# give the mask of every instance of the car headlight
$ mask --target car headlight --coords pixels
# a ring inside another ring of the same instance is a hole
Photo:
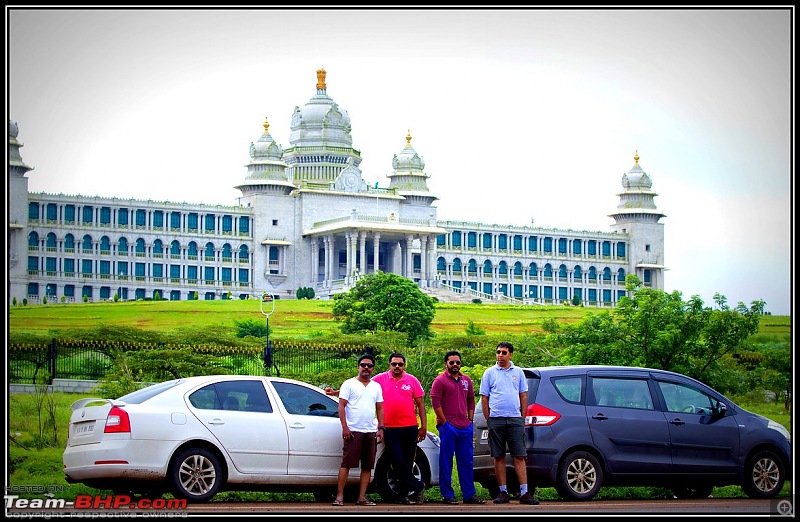
[[[792,440],[789,431],[782,425],[772,420],[768,420],[768,428],[773,429],[779,432],[789,441]]]
[[[430,432],[427,432],[427,437],[437,448],[440,447],[440,440],[439,436],[434,433]]]

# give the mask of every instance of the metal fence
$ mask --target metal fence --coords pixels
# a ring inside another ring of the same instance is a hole
[[[173,350],[185,350],[199,357],[203,362],[203,371],[196,371],[192,373],[222,373],[246,375],[273,375],[293,378],[314,373],[328,372],[355,368],[355,361],[362,352],[377,355],[374,347],[355,345],[337,345],[272,341],[264,348],[205,345],[183,345],[88,341],[76,341],[53,339],[48,345],[36,344],[11,344],[8,348],[8,373],[9,383],[20,384],[52,383],[52,379],[100,379],[114,371],[115,360],[121,355],[129,357],[149,358],[148,367],[164,380],[180,376],[187,377],[173,367],[164,351]]]

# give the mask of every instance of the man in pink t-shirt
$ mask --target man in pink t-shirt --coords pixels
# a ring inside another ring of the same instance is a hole
[[[424,440],[427,434],[427,419],[424,402],[424,391],[418,379],[405,371],[406,359],[402,353],[393,353],[389,358],[389,370],[378,375],[372,379],[382,387],[385,431],[384,436],[385,450],[400,482],[400,491],[408,491],[408,495],[401,500],[405,504],[417,504],[423,502],[425,484],[413,474],[413,466],[418,443]]]

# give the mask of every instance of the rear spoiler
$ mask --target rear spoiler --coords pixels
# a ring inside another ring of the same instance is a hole
[[[77,410],[82,408],[91,403],[97,402],[105,404],[106,403],[110,404],[113,406],[123,406],[127,404],[126,402],[113,399],[97,398],[86,398],[75,401],[70,408],[73,412]]]

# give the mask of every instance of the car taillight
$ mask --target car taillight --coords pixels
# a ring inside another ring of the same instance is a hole
[[[118,407],[112,407],[107,417],[105,426],[104,433],[130,433],[131,430],[129,416],[127,412]]]
[[[528,406],[526,411],[525,424],[527,426],[548,426],[553,424],[560,419],[561,415],[548,408],[538,404],[533,404]]]

